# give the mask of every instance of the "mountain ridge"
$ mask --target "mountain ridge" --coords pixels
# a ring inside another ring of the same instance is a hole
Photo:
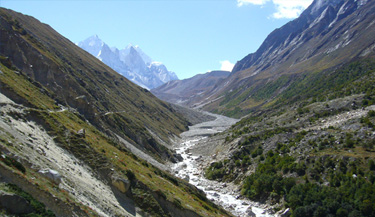
[[[228,71],[216,70],[218,71],[214,71],[208,72],[204,74],[199,74],[190,78],[182,80],[178,80],[170,81],[158,87],[151,90],[152,93],[159,98],[168,102],[172,103],[190,107],[194,107],[194,101],[189,100],[192,98],[198,98],[202,92],[206,92],[212,91],[219,82],[229,76],[230,72]]]
[[[218,83],[214,91],[204,92],[198,97],[190,99],[194,105],[200,106],[205,110],[236,117],[241,117],[253,110],[277,101],[278,96],[292,84],[294,79],[300,76],[304,76],[310,73],[318,71],[322,72],[332,70],[352,61],[373,56],[375,48],[375,40],[371,35],[375,34],[372,20],[375,19],[372,13],[374,6],[373,1],[358,1],[352,0],[322,1],[315,0],[301,15],[300,17],[273,31],[265,40],[256,52],[248,55],[236,63],[229,77]],[[284,85],[275,87],[273,91],[266,90],[262,87],[280,82]],[[258,90],[268,91],[267,97],[257,97],[262,94]],[[282,76],[284,80],[280,80]]]
[[[14,31],[9,23],[3,19],[2,44],[1,55],[6,57],[20,70],[32,79],[38,82],[52,92],[58,104],[74,108],[95,126],[104,131],[113,132],[121,136],[142,150],[147,150],[146,146],[150,147],[148,152],[159,155],[159,157],[166,159],[172,156],[168,149],[157,141],[161,139],[167,144],[171,142],[169,137],[174,137],[173,132],[177,135],[186,129],[187,124],[182,117],[173,113],[173,109],[163,102],[154,99],[153,95],[148,91],[130,82],[107,66],[73,44],[68,40],[59,35],[47,25],[43,25],[32,18],[11,12],[14,17],[26,23],[22,34],[17,37],[11,36],[10,32]],[[176,120],[176,126],[168,130],[162,126],[167,119]],[[161,138],[154,138],[149,131],[153,132]],[[160,116],[154,117],[150,114],[158,114],[160,111]],[[35,29],[35,25],[39,25],[41,29]],[[156,118],[166,120],[160,122]],[[44,61],[39,61],[41,55]],[[66,52],[69,47],[69,56]],[[157,154],[160,150],[163,154]],[[13,43],[8,42],[12,39]],[[149,121],[154,118],[153,122]]]
[[[147,89],[151,89],[161,85],[170,80],[179,80],[175,73],[168,70],[165,65],[154,61],[137,46],[134,46],[130,44],[125,48],[120,50],[114,47],[111,48],[96,35],[94,35],[76,44],[77,45],[102,61],[120,74],[137,84]]]

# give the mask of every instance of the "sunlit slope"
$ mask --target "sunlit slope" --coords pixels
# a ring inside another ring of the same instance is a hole
[[[135,85],[89,54],[81,49],[48,26],[29,16],[25,16],[10,10],[1,9],[1,56],[7,59],[24,74],[42,85],[51,93],[51,97],[59,104],[75,109],[92,124],[103,132],[109,135],[117,134],[129,141],[141,149],[152,154],[156,157],[162,159],[173,159],[172,155],[161,143],[170,143],[169,139],[187,129],[187,122],[180,116],[167,104],[159,100],[146,90]]]
[[[304,78],[306,83],[313,82],[305,79],[311,78],[315,75],[323,77],[340,67],[351,62],[367,58],[373,58],[375,45],[374,11],[375,5],[374,1],[353,1],[343,0],[341,1],[326,1],[322,4],[318,1],[313,2],[311,6],[304,11],[300,17],[273,31],[266,39],[256,52],[248,55],[236,64],[229,78],[220,83],[215,94],[207,93],[208,100],[200,103],[209,103],[204,107],[208,110],[239,117],[247,114],[255,109],[268,106],[280,99],[280,95],[286,91],[292,91],[293,84]]]
[[[136,157],[115,138],[115,133],[134,143],[157,156],[167,159],[169,154],[150,134],[148,130],[165,139],[185,129],[185,121],[178,117],[170,107],[158,100],[146,91],[132,84],[60,36],[49,27],[31,18],[1,8],[0,15],[1,54],[0,59],[0,113],[0,168],[2,179],[0,183],[1,190],[30,200],[36,210],[34,214],[46,216],[122,216],[148,215],[155,216],[228,216],[228,214],[208,200],[198,189]],[[41,174],[40,169],[53,169],[61,175],[60,181]],[[35,34],[31,31],[41,31]]]

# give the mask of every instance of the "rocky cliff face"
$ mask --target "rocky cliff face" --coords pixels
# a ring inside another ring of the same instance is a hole
[[[116,48],[111,48],[106,44],[96,35],[91,37],[90,37],[83,41],[78,43],[77,45],[99,59],[120,74],[142,87],[149,89],[155,88],[171,80],[179,80],[175,73],[167,70],[166,66],[160,63],[152,61],[152,59],[148,56],[137,46],[129,45],[125,49],[119,50]]]

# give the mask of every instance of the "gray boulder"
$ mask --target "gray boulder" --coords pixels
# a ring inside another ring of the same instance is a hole
[[[79,136],[84,138],[86,135],[86,133],[85,129],[80,129],[77,133]]]
[[[251,208],[247,210],[247,216],[250,217],[256,217],[256,215],[251,209]]]
[[[130,179],[129,181],[128,179],[118,176],[120,175],[114,174],[111,177],[112,185],[120,191],[120,192],[125,193],[128,191],[131,185]]]

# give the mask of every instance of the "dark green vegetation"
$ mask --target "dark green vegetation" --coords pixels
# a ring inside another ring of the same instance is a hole
[[[7,166],[13,167],[25,174],[26,170],[26,168],[19,162],[13,158],[7,156],[2,154],[1,150],[0,153],[0,161],[4,162]]]
[[[46,209],[45,205],[36,200],[29,194],[25,192],[14,184],[4,184],[6,185],[2,186],[2,190],[6,190],[6,192],[9,192],[17,195],[27,200],[33,209],[34,211],[31,213],[24,215],[20,215],[23,217],[53,217],[55,216],[50,210]]]
[[[186,129],[187,122],[181,117],[167,104],[158,100],[147,91],[132,84],[96,59],[74,45],[47,26],[32,18],[1,8],[0,13],[1,28],[0,79],[0,89],[2,94],[18,104],[2,104],[1,106],[14,108],[10,110],[2,110],[1,117],[11,117],[24,123],[34,122],[52,137],[55,144],[79,160],[79,164],[87,165],[99,180],[109,183],[107,187],[116,192],[123,190],[114,185],[111,177],[115,172],[121,179],[130,180],[130,188],[125,192],[118,193],[132,201],[126,206],[135,206],[152,215],[167,216],[177,216],[186,212],[194,216],[228,216],[228,214],[208,200],[200,190],[135,156],[118,141],[116,135],[119,135],[139,148],[147,151],[160,160],[173,160],[173,154],[160,141],[168,142],[169,138]],[[32,166],[37,163],[21,157],[21,162],[7,156],[1,158],[0,168],[4,173],[1,177],[6,177],[19,187],[40,201],[44,200],[45,206],[62,216],[71,216],[73,211],[80,216],[100,216],[97,212],[88,205],[82,203],[75,195],[63,189],[59,185],[38,173],[38,169]],[[24,146],[22,138],[28,141],[33,141],[27,133],[7,131],[0,128],[0,150],[4,153],[12,153],[8,156],[25,156],[20,147]],[[83,128],[85,133],[79,133]],[[62,178],[69,181],[69,177]]]
[[[375,103],[373,85],[375,68],[373,59],[365,59],[349,63],[337,69],[324,70],[311,73],[305,73],[294,75],[283,75],[274,81],[272,81],[261,87],[254,92],[250,89],[239,97],[234,97],[235,91],[226,96],[227,101],[222,101],[223,106],[228,101],[229,105],[228,108],[234,107],[239,104],[231,101],[235,100],[242,102],[250,97],[254,103],[255,106],[262,105],[264,109],[273,109],[281,107],[287,103],[292,104],[297,102],[303,105],[310,104],[316,102],[322,102],[356,94],[366,94],[359,106],[368,106]],[[256,107],[249,110],[237,108],[226,113],[231,116],[242,116],[251,112],[257,111],[260,107]],[[300,108],[299,113],[306,112]],[[333,115],[325,113],[320,115]]]
[[[281,105],[286,102],[288,103],[301,102],[305,104],[317,102],[322,102],[356,94],[366,94],[360,106],[367,106],[375,104],[374,94],[375,96],[373,80],[374,82],[375,63],[373,59],[366,59],[364,60],[353,62],[335,70],[329,70],[324,72],[307,74],[299,76],[296,79],[281,95],[280,99],[274,104]],[[319,114],[319,116],[332,115],[328,113]],[[299,114],[305,111],[300,109]],[[281,86],[277,86],[276,89],[282,88]]]
[[[251,113],[231,128],[225,142],[236,147],[228,159],[213,163],[206,170],[206,178],[222,181],[233,181],[242,185],[242,194],[253,200],[277,204],[275,208],[289,207],[292,211],[292,216],[373,216],[375,209],[374,199],[375,185],[375,113],[374,109],[375,83],[375,61],[371,59],[363,59],[345,65],[335,70],[308,74],[295,77],[293,82],[272,103]],[[258,92],[258,97],[266,97],[266,86],[263,91]],[[270,83],[275,85],[282,84],[286,79],[282,76],[279,82]]]

